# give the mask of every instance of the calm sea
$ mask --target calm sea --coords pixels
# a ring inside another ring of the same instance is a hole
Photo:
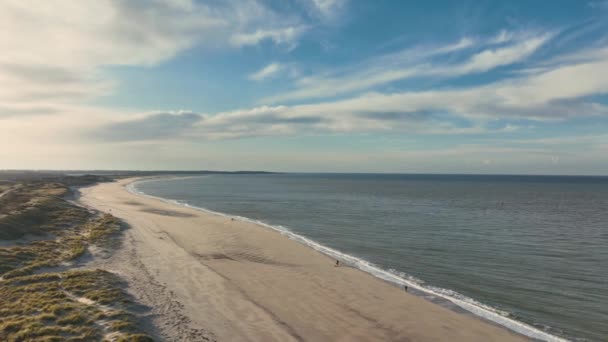
[[[273,174],[269,175],[215,175],[167,180],[146,181],[134,184],[137,191],[196,207],[262,222],[300,241],[373,274],[398,284],[408,284],[414,293],[456,309],[464,309],[536,338],[551,340],[553,335],[581,341],[608,341],[608,178],[594,177],[344,174]]]

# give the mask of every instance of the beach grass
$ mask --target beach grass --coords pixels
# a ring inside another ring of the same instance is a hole
[[[0,206],[0,277],[0,341],[90,341],[98,340],[127,341],[151,341],[150,336],[140,333],[134,311],[134,304],[123,290],[120,280],[115,274],[102,270],[82,270],[74,269],[60,272],[53,268],[60,265],[70,268],[69,261],[82,256],[91,244],[103,246],[109,244],[120,230],[120,221],[108,214],[97,214],[63,199],[70,191],[67,185],[55,182],[31,182],[6,185],[1,189]],[[47,273],[36,274],[43,270]]]
[[[0,339],[6,341],[25,341],[34,339],[48,341],[85,341],[109,339],[129,341],[152,341],[150,337],[138,331],[136,317],[131,313],[133,302],[121,288],[120,279],[111,273],[101,270],[78,270],[18,277],[0,282]]]
[[[0,247],[0,274],[5,279],[32,274],[35,270],[45,267],[52,267],[76,258],[84,254],[89,244],[107,244],[107,238],[120,230],[120,224],[117,219],[107,214],[90,218],[88,222],[68,228],[53,236],[51,240],[36,240],[24,245]]]
[[[0,240],[16,240],[28,236],[43,236],[47,234],[60,234],[66,229],[85,223],[92,216],[86,209],[75,206],[62,198],[69,193],[69,188],[62,184],[53,182],[49,183],[44,183],[19,184],[12,187],[0,197]]]

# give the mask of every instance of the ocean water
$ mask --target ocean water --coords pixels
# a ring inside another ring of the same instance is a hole
[[[341,174],[271,174],[267,175],[219,175],[146,181],[134,184],[134,190],[182,204],[259,222],[355,267],[397,284],[407,284],[413,293],[455,309],[468,311],[529,336],[542,340],[608,341],[608,178],[593,177],[416,175]]]

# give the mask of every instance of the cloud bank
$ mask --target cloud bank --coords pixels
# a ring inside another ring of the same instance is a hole
[[[490,127],[489,123],[498,120],[556,121],[570,118],[608,115],[608,106],[593,99],[595,95],[608,94],[608,49],[601,46],[595,49],[558,57],[555,63],[546,60],[552,67],[536,68],[488,83],[476,85],[417,91],[365,92],[349,97],[305,104],[260,106],[252,108],[218,113],[197,113],[199,119],[188,121],[188,127],[182,127],[183,114],[170,114],[163,116],[168,127],[179,126],[173,138],[206,139],[230,139],[247,137],[308,134],[359,133],[384,132],[426,134],[473,134],[512,131],[518,128],[512,124],[498,129]],[[473,52],[461,63],[429,67],[425,65],[411,66],[415,70],[424,69],[425,75],[441,75],[445,77],[479,72],[503,65],[521,61],[547,42],[551,35],[530,36],[520,39],[512,39],[502,32],[499,41],[508,44],[498,48]],[[308,79],[310,89],[322,91],[363,90],[381,80],[386,81],[386,75],[402,75],[397,71],[389,74],[390,67],[378,69],[379,62],[373,61],[369,70],[343,74],[339,79],[332,78]],[[473,45],[465,39],[459,42],[421,52],[418,56],[428,56],[469,48]],[[126,127],[152,129],[146,123],[157,114],[139,120],[139,124],[127,121],[114,140],[131,140],[140,133],[130,136]],[[278,73],[282,66],[273,62],[249,77],[255,80],[262,80]],[[167,134],[150,133],[148,137],[169,138]],[[395,56],[383,56],[377,59],[385,61]]]

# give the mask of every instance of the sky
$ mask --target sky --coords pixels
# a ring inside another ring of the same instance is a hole
[[[4,0],[0,4],[0,169],[258,170],[314,172],[348,172],[608,175],[608,1],[561,0],[531,1],[241,0],[130,0],[50,1]]]

